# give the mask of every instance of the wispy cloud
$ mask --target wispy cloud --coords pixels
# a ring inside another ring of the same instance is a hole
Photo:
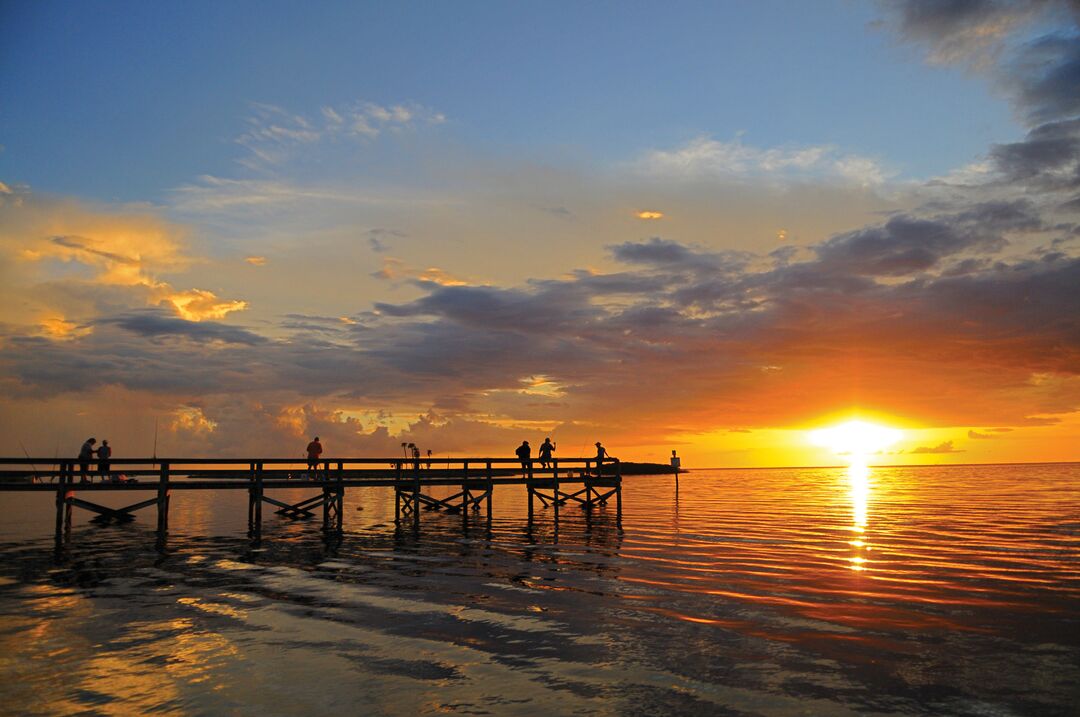
[[[845,154],[830,146],[779,147],[763,148],[746,144],[739,140],[725,142],[706,136],[700,136],[679,147],[671,149],[655,149],[648,152],[635,163],[634,168],[645,175],[664,178],[739,177],[794,178],[822,177],[864,185],[879,185],[893,175],[872,158],[851,154]]]
[[[248,129],[235,140],[251,153],[240,161],[253,168],[281,163],[296,148],[325,141],[372,140],[386,133],[397,133],[421,126],[439,125],[447,121],[444,114],[415,103],[398,104],[386,106],[370,102],[356,102],[338,106],[323,106],[315,116],[293,112],[272,104],[252,103],[253,114],[247,119]]]

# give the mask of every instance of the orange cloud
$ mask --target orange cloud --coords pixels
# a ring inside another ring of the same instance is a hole
[[[662,219],[665,215],[661,211],[647,210],[643,210],[636,213],[636,217],[643,220],[657,220]]]
[[[381,268],[372,274],[377,278],[389,280],[400,280],[411,279],[443,286],[464,286],[468,283],[437,267],[432,267],[422,270],[410,267],[401,260],[391,257],[385,257]]]
[[[188,434],[198,436],[204,436],[214,432],[217,427],[217,423],[206,416],[201,408],[190,406],[182,406],[174,411],[168,425],[168,429],[174,433]]]
[[[68,340],[85,336],[92,332],[92,327],[78,324],[74,322],[66,320],[61,315],[51,315],[39,320],[38,325],[41,334],[55,340]]]
[[[161,302],[172,306],[180,317],[190,321],[200,321],[210,319],[221,319],[231,312],[245,310],[248,306],[247,302],[240,300],[221,300],[213,292],[197,289],[175,292],[164,297]]]
[[[267,264],[267,258],[263,256],[248,256],[243,260],[247,263],[253,266],[263,266]]]
[[[242,300],[223,300],[207,290],[179,289],[157,277],[162,274],[184,271],[199,261],[186,251],[186,229],[143,211],[107,211],[68,200],[42,199],[26,191],[19,194],[17,203],[0,191],[0,259],[21,265],[0,292],[20,297],[20,312],[0,312],[0,319],[19,323],[31,322],[38,334],[54,339],[68,339],[91,332],[89,325],[101,309],[88,297],[108,295],[108,307],[129,308],[165,303],[186,320],[218,319],[249,306]],[[36,284],[56,282],[60,278],[70,293],[33,291]],[[0,302],[12,308],[17,302],[9,299]],[[64,265],[78,265],[82,271],[74,272]]]

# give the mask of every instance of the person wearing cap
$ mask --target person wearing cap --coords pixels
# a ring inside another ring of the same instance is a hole
[[[598,440],[595,444],[597,450],[596,459],[596,464],[597,476],[602,476],[602,465],[607,456],[606,450]]]
[[[538,449],[538,455],[542,469],[547,469],[552,461],[552,453],[556,447],[551,440],[548,436]]]

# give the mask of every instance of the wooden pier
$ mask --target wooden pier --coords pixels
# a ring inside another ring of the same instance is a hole
[[[292,519],[314,519],[321,512],[324,531],[343,531],[345,490],[388,487],[395,491],[395,523],[419,528],[422,511],[458,512],[467,523],[471,513],[490,522],[494,486],[522,486],[527,491],[530,522],[537,507],[550,510],[557,524],[561,507],[574,506],[590,513],[614,499],[617,522],[622,515],[621,471],[619,459],[553,458],[546,467],[535,461],[523,468],[519,460],[504,458],[462,458],[431,460],[391,458],[355,458],[319,459],[316,470],[310,471],[306,460],[282,459],[155,458],[110,460],[110,476],[97,474],[98,462],[91,462],[88,482],[81,481],[78,459],[0,458],[0,492],[21,491],[54,492],[56,508],[55,528],[58,539],[70,532],[73,508],[94,512],[96,522],[132,521],[140,510],[156,506],[157,532],[163,537],[168,531],[171,492],[187,490],[246,490],[248,494],[248,529],[256,537],[261,532],[263,505],[269,505],[277,515]],[[154,491],[154,497],[112,509],[90,499],[104,491]],[[293,504],[266,495],[269,490],[308,488],[313,494]],[[434,497],[431,488],[451,486],[456,492],[446,498]]]

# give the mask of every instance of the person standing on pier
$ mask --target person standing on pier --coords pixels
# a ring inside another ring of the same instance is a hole
[[[520,461],[523,473],[523,477],[528,477],[529,468],[531,463],[531,447],[526,439],[516,450],[515,453]]]
[[[538,455],[541,466],[543,469],[547,469],[552,459],[552,453],[556,447],[551,441],[550,437],[546,437],[545,440],[538,449]]]
[[[101,446],[97,449],[96,453],[98,460],[98,471],[102,478],[102,481],[111,481],[110,470],[111,472],[110,459],[112,454],[112,450],[107,440],[103,440]]]
[[[318,462],[323,450],[319,437],[316,435],[306,448],[307,452],[307,459],[309,475],[309,479],[313,480],[317,478]]]
[[[595,445],[597,450],[596,459],[596,469],[598,477],[602,476],[603,462],[608,456],[606,450],[598,440]]]
[[[94,446],[96,443],[96,438],[90,437],[82,444],[78,458],[80,466],[80,478],[81,482],[93,481],[87,477],[90,472],[90,464],[94,456]]]

